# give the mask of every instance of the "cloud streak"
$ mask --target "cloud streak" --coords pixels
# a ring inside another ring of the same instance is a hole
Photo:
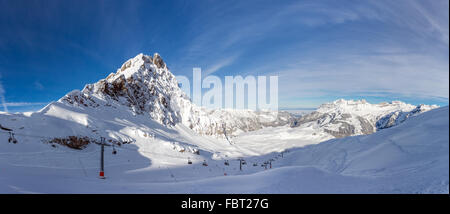
[[[34,84],[35,88],[39,90],[43,90],[44,88],[44,86],[42,85],[43,84],[38,81],[35,81]]]
[[[8,110],[5,99],[5,91],[3,85],[1,81],[1,73],[0,76],[0,101],[2,105],[5,112],[8,112]]]
[[[33,106],[37,106],[49,104],[46,102],[7,102],[3,103],[4,106],[11,107],[18,107]]]
[[[207,68],[203,73],[204,76],[212,74],[221,69],[233,63],[238,57],[238,55],[232,55],[234,56],[227,57],[223,59],[222,59],[214,64],[207,67]]]

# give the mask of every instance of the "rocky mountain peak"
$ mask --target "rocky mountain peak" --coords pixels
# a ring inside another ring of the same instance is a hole
[[[179,87],[174,75],[169,70],[162,58],[157,52],[152,57],[144,54],[139,54],[135,57],[128,60],[118,69],[116,73],[112,73],[105,78],[93,84],[89,84],[81,91],[76,90],[68,94],[58,101],[75,106],[101,109],[102,108],[114,108],[114,106],[125,106],[135,114],[148,115],[154,120],[165,125],[173,125],[181,123],[202,135],[224,136],[225,135],[232,136],[236,133],[255,130],[268,126],[276,126],[285,125],[289,123],[291,115],[286,113],[243,111],[210,110],[194,105]]]
[[[93,84],[86,85],[82,91],[73,91],[61,99],[61,101],[69,104],[94,107],[99,107],[100,105],[109,106],[114,103],[127,106],[136,114],[149,114],[151,118],[156,120],[161,123],[168,125],[173,125],[179,121],[179,116],[177,111],[175,111],[171,103],[173,97],[181,97],[182,92],[177,83],[175,77],[167,68],[164,62],[159,54],[155,53],[153,57],[141,53],[123,63],[116,73],[112,73],[105,78]]]

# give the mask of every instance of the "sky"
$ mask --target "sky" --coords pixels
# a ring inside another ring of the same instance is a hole
[[[223,77],[227,75],[279,75],[279,108],[312,108],[340,98],[351,99],[365,99],[370,102],[399,100],[414,104],[428,104],[449,105],[449,0],[392,0],[288,1],[213,1],[206,0],[180,1],[114,1],[0,0],[0,110],[13,112],[37,110],[75,89],[82,89],[85,84],[97,82],[116,70],[128,59],[142,53],[150,55],[158,51],[174,75],[182,75],[192,78],[192,67],[201,67],[204,73]]]

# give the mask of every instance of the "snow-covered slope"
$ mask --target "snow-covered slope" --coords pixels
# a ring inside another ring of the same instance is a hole
[[[280,152],[287,148],[303,146],[319,143],[330,139],[351,136],[371,134],[382,129],[392,127],[429,110],[437,108],[438,106],[421,105],[416,106],[398,101],[394,101],[390,103],[371,104],[363,100],[340,100],[321,105],[318,109],[312,112],[293,119],[290,126],[269,127],[254,131],[240,134],[233,139],[234,143],[248,150],[260,155],[270,152]]]
[[[0,168],[3,172],[0,181],[0,193],[7,193],[445,193],[449,193],[449,107],[443,107],[413,117],[394,127],[382,130],[370,135],[356,136],[330,140],[319,144],[293,149],[283,153],[273,153],[256,156],[244,156],[247,164],[243,166],[243,171],[239,171],[239,161],[231,158],[227,167],[217,154],[202,150],[199,155],[174,150],[175,146],[160,139],[145,138],[145,133],[141,133],[136,143],[119,147],[116,155],[110,154],[111,148],[107,148],[105,160],[106,180],[98,179],[99,147],[91,144],[85,150],[74,150],[63,147],[54,148],[38,142],[31,136],[17,136],[20,142],[16,144],[8,143],[2,134],[0,148]],[[175,137],[174,130],[166,129],[160,123],[155,123],[153,128],[166,136]],[[132,121],[113,120],[120,126],[136,125],[139,119]],[[272,168],[260,166],[271,159]],[[205,148],[208,142],[202,137],[194,140],[200,140]],[[176,129],[188,135],[190,129]],[[190,157],[194,162],[191,166],[185,162]],[[207,160],[208,166],[202,166],[203,159]],[[32,119],[40,119],[36,116],[29,115]],[[216,151],[227,149],[216,147]]]
[[[395,127],[383,130],[370,135],[350,137],[335,139],[315,145],[293,150],[285,156],[283,165],[306,166],[312,166],[331,173],[347,176],[351,179],[356,177],[366,179],[374,184],[370,185],[357,185],[352,189],[356,192],[381,192],[404,193],[448,193],[449,189],[449,107],[445,106],[416,116]]]

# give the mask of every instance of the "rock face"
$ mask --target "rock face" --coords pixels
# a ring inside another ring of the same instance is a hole
[[[158,53],[155,53],[153,59],[153,63],[155,64],[157,68],[165,68],[166,66],[164,62]]]
[[[379,119],[376,123],[376,128],[378,129],[382,129],[389,128],[393,126],[397,125],[403,122],[410,117],[430,110],[438,107],[439,106],[435,106],[425,105],[422,104],[417,106],[417,107],[410,111],[402,111],[400,110],[392,112],[386,115]]]
[[[75,106],[95,108],[112,107],[116,105],[127,106],[134,114],[147,115],[152,119],[162,124],[171,126],[181,123],[202,135],[210,135],[222,137],[231,137],[239,133],[256,130],[269,126],[273,126],[288,125],[293,116],[285,112],[258,112],[246,110],[212,110],[203,108],[195,105],[190,100],[182,91],[179,87],[174,75],[169,70],[159,54],[155,53],[153,57],[141,54],[125,62],[116,73],[112,73],[106,78],[101,80],[96,83],[86,85],[82,91],[74,90],[59,100],[61,102]]]
[[[152,60],[152,57],[140,54],[138,56],[125,62],[117,72],[111,74],[105,79],[103,79],[96,83],[86,85],[82,91],[73,91],[60,100],[64,102],[75,105],[82,105],[86,107],[112,106],[116,104],[128,106],[133,113],[138,114],[147,114],[153,119],[165,125],[174,125],[180,121],[180,117],[179,112],[175,111],[170,104],[171,100],[174,96],[181,96],[174,75],[169,72],[163,67],[160,68],[152,62],[158,62],[160,66],[165,64],[159,56],[155,54],[157,57]]]
[[[341,100],[343,99],[322,105],[315,111],[301,117],[295,121],[295,127],[300,126],[310,126],[330,134],[335,137],[339,138],[349,136],[370,134],[380,129],[387,128],[397,125],[406,120],[407,118],[438,107],[439,106],[434,106],[422,105],[416,106],[397,101],[389,103],[371,104],[364,100]]]

